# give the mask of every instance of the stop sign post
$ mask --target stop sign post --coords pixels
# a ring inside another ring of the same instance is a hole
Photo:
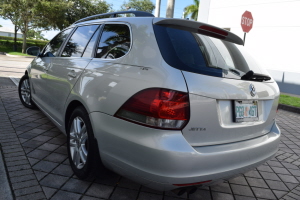
[[[242,16],[241,21],[241,26],[243,30],[244,34],[244,45],[245,43],[246,33],[247,33],[252,29],[253,23],[253,17],[251,13],[252,12],[246,11],[245,11]]]

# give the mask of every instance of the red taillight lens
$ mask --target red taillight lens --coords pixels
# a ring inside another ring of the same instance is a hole
[[[217,28],[216,28],[209,26],[203,25],[199,27],[200,31],[201,29],[203,30],[210,31],[210,32],[218,34],[223,36],[227,36],[228,34],[229,33],[224,30]]]
[[[139,92],[130,98],[117,112],[114,116],[121,118],[141,124],[157,128],[168,129],[182,129],[186,124],[189,119],[189,102],[188,93],[181,92],[167,89],[154,88],[150,88]]]

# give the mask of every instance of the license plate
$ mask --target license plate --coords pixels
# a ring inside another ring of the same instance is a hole
[[[258,121],[258,102],[256,101],[234,101],[234,106],[235,112],[234,110],[235,116],[235,122],[247,122]]]

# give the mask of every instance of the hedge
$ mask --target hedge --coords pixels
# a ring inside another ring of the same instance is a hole
[[[27,43],[27,47],[33,46],[37,46],[41,48],[42,49],[48,42],[49,41],[33,40],[27,40],[26,45]],[[13,40],[4,40],[0,38],[0,45],[6,47],[11,48],[12,46],[13,48],[14,42]],[[17,46],[18,48],[22,48],[23,41],[17,41]]]
[[[2,36],[0,36],[0,40],[10,40],[14,41],[14,37]],[[42,42],[47,42],[47,43],[50,41],[39,40],[31,39],[27,39],[27,42],[37,42],[35,41]],[[17,41],[23,41],[23,38],[17,38]]]

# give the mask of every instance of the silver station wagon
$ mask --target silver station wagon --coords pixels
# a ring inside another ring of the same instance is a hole
[[[169,190],[193,192],[197,187],[210,185],[248,171],[262,164],[274,156],[278,149],[280,134],[275,118],[278,106],[279,92],[277,84],[257,62],[243,50],[243,40],[234,34],[223,29],[204,23],[180,19],[156,18],[152,14],[138,11],[126,11],[92,16],[78,21],[55,36],[29,65],[19,84],[20,101],[29,108],[39,107],[67,137],[68,153],[71,167],[78,178],[87,179],[94,177],[96,172],[104,173],[108,169],[150,188],[164,191]]]

